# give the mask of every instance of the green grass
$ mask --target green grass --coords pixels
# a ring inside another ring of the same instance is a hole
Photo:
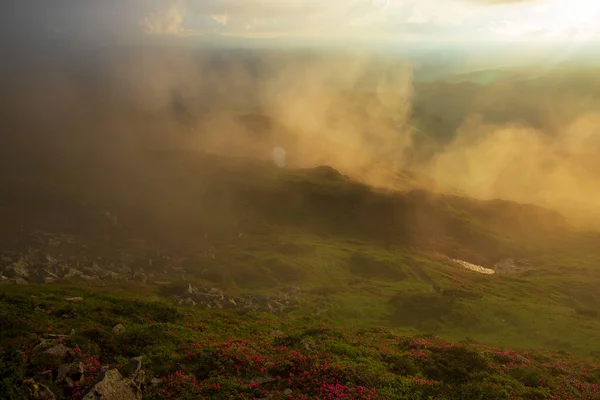
[[[3,346],[1,363],[15,367],[5,370],[0,388],[6,399],[18,399],[18,392],[10,392],[20,379],[19,372],[24,360],[16,350],[24,350],[24,356],[36,360],[33,367],[48,368],[46,361],[29,351],[34,343],[31,333],[65,333],[73,327],[76,333],[65,344],[75,348],[85,365],[87,380],[78,386],[84,389],[92,383],[97,371],[94,366],[100,364],[118,367],[126,376],[128,358],[142,355],[147,374],[161,379],[160,385],[146,388],[145,398],[189,399],[198,398],[256,398],[269,394],[276,398],[284,398],[289,390],[300,398],[324,398],[331,392],[344,398],[451,399],[474,398],[507,399],[511,396],[521,398],[550,398],[550,394],[587,399],[597,398],[600,373],[598,367],[561,354],[544,351],[519,353],[473,342],[449,342],[434,336],[417,336],[409,331],[403,333],[381,328],[335,327],[311,317],[288,315],[284,317],[258,313],[251,315],[230,311],[215,311],[174,307],[159,301],[141,300],[96,289],[52,285],[11,288],[0,299],[3,326],[0,335]],[[77,303],[65,302],[64,295],[82,295],[85,300]],[[115,323],[125,324],[126,332],[114,334],[111,329]],[[76,316],[65,321],[59,314],[67,310],[76,311]],[[353,301],[346,304],[342,301],[339,305],[356,306]],[[255,384],[265,378],[272,383]],[[283,336],[271,334],[277,329]],[[52,313],[40,312],[39,307]]]
[[[536,398],[520,385],[540,371],[483,371],[474,388],[463,382],[461,365],[439,367],[462,375],[448,383],[443,373],[406,361],[405,352],[395,354],[398,370],[410,370],[414,379],[396,377],[369,349],[399,335],[432,334],[448,340],[529,351],[565,351],[584,360],[599,357],[600,348],[595,338],[599,329],[600,235],[575,229],[555,213],[535,207],[499,201],[480,201],[419,191],[393,194],[330,175],[333,171],[276,169],[263,164],[178,154],[154,154],[156,165],[118,177],[117,182],[95,175],[72,159],[68,187],[61,189],[59,168],[26,180],[0,179],[15,190],[0,200],[0,211],[6,222],[2,227],[2,245],[11,257],[42,263],[47,253],[71,263],[85,259],[146,268],[148,283],[70,280],[50,285],[0,286],[0,340],[7,348],[26,348],[31,345],[28,333],[77,331],[73,339],[86,353],[117,366],[133,355],[145,354],[151,373],[162,376],[181,368],[200,377],[215,371],[199,371],[198,360],[188,363],[180,357],[181,347],[209,341],[215,345],[239,338],[264,339],[276,328],[296,338],[306,326],[332,325],[341,338],[315,342],[322,352],[357,359],[361,376],[346,377],[360,387],[368,370],[382,376],[364,384],[394,398],[426,398],[431,395],[492,397],[495,387],[521,398]],[[289,285],[303,288],[299,306],[280,316],[225,311],[217,312],[172,306],[166,294],[171,288],[187,284],[219,287],[234,295],[276,292]],[[488,266],[503,258],[528,259],[532,270],[515,276],[482,275],[450,263],[446,256]],[[386,333],[366,334],[370,345],[348,346],[347,336],[384,326]],[[114,227],[103,215],[105,208],[119,216],[122,225]],[[231,393],[241,389],[231,374],[222,383]],[[110,329],[119,322],[129,327],[122,337],[112,335]],[[44,209],[32,212],[29,201],[48,200]],[[160,255],[167,255],[182,268],[171,271]],[[81,304],[64,301],[72,295],[86,298]],[[451,361],[433,357],[436,365]],[[41,177],[54,185],[39,185]],[[10,353],[6,362],[17,362]],[[191,323],[203,328],[188,328]]]

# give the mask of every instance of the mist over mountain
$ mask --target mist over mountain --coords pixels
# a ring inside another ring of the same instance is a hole
[[[3,112],[7,126],[1,140],[21,144],[21,149],[41,148],[44,155],[62,147],[94,149],[107,148],[137,152],[142,148],[167,146],[268,160],[274,147],[285,148],[290,166],[309,167],[327,164],[354,178],[381,187],[402,188],[395,175],[406,168],[427,177],[442,191],[457,190],[476,198],[500,198],[542,205],[565,213],[581,222],[596,224],[596,190],[598,138],[598,102],[600,86],[594,65],[559,64],[550,69],[543,65],[491,69],[454,74],[452,63],[445,63],[444,54],[459,58],[462,53],[452,49],[424,59],[423,53],[390,54],[359,51],[316,49],[225,49],[164,45],[118,46],[72,50],[53,47],[37,52],[25,52],[4,66]],[[447,65],[445,77],[430,82],[417,79],[429,66]]]
[[[599,296],[600,268],[600,6],[590,1],[340,0],[336,2],[239,0],[30,1],[0,4],[0,399],[14,400],[347,399],[423,400],[600,399]]]

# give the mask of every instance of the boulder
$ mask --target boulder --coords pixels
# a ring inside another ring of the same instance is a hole
[[[309,351],[311,351],[312,350],[312,346],[310,342],[303,340],[302,340],[300,344],[304,350]]]
[[[126,330],[125,326],[119,323],[120,324],[115,325],[112,329],[112,331],[116,334],[121,334],[125,332]]]
[[[82,278],[84,274],[80,271],[78,270],[73,268],[69,268],[64,274],[63,277],[68,279],[69,278]]]
[[[288,336],[284,334],[284,333],[279,330],[274,330],[270,332],[270,335],[276,338],[284,338]]]
[[[154,377],[150,380],[150,385],[154,387],[160,385],[162,383],[162,379]]]
[[[144,370],[139,370],[133,377],[132,382],[133,380],[134,385],[140,389],[142,389],[143,386],[145,382],[146,374]]]
[[[285,292],[290,295],[299,295],[301,292],[301,288],[299,287],[289,287],[285,289]]]
[[[100,277],[95,275],[89,275],[83,274],[79,277],[82,279],[87,281],[98,280],[100,279]]]
[[[209,289],[208,293],[209,295],[217,297],[221,299],[224,297],[224,294],[222,290],[212,287],[214,288]]]
[[[70,338],[70,336],[69,335],[57,334],[43,333],[42,335],[41,333],[41,338],[47,339],[60,340],[64,340]]]
[[[65,301],[74,302],[78,302],[83,301],[85,300],[81,297],[69,297],[65,298]]]
[[[39,276],[43,279],[44,278],[51,278],[57,280],[59,279],[59,276],[52,272],[46,269],[44,269],[39,272]]]
[[[129,369],[130,369],[132,374],[135,374],[141,370],[143,356],[138,356],[140,357],[135,357],[130,359],[129,365]]]
[[[132,386],[132,382],[128,379],[124,379],[116,369],[110,369],[102,374],[99,380],[85,395],[81,400],[142,400],[142,395],[140,390]]]
[[[111,281],[117,281],[123,278],[117,273],[112,271],[105,270],[107,271],[103,271],[97,275],[101,278],[101,279]]]
[[[25,379],[23,382],[23,390],[27,395],[28,400],[56,400],[56,397],[52,391],[46,386],[31,379]]]
[[[51,370],[44,370],[46,371],[41,371],[36,373],[33,379],[36,382],[44,384],[47,383],[52,383],[53,381],[53,374]]]
[[[185,298],[182,303],[182,304],[190,306],[196,306],[197,303],[192,299],[190,298]]]
[[[68,378],[73,382],[77,382],[83,378],[84,372],[84,365],[80,362],[74,362],[76,363],[63,364],[58,367],[56,379],[56,383],[62,383]]]
[[[193,295],[195,292],[195,290],[191,283],[188,282],[187,285],[186,289],[185,289],[183,294],[186,295]]]
[[[34,353],[48,346],[49,344],[54,343],[55,343],[55,340],[53,339],[48,339],[40,338],[38,342],[34,348],[33,347],[33,351]]]
[[[11,278],[18,278],[27,279],[30,277],[30,273],[27,266],[24,262],[15,262],[6,269],[5,274],[6,275]]]
[[[59,344],[42,352],[40,356],[40,365],[55,366],[66,363],[71,362],[75,359],[75,355],[74,351],[63,344]]]
[[[134,272],[133,278],[134,280],[139,281],[145,283],[146,283],[147,279],[147,275],[142,272],[136,272],[135,274]]]

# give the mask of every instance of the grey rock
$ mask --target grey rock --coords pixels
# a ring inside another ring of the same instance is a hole
[[[58,280],[59,278],[60,277],[56,274],[46,269],[44,269],[39,272],[39,276],[43,279],[46,278],[51,278],[55,280]]]
[[[69,338],[71,336],[67,335],[59,334],[55,334],[43,333],[45,334],[41,334],[41,338],[45,339],[58,340],[64,340]]]
[[[159,378],[155,378],[155,377],[150,380],[150,385],[153,386],[157,386],[161,384],[162,382],[163,381]]]
[[[146,283],[147,279],[147,275],[142,272],[137,272],[133,275],[133,279],[141,282]]]
[[[48,277],[43,277],[42,280],[44,284],[51,284],[57,282],[58,278]]]
[[[138,357],[130,358],[129,367],[132,372],[132,374],[134,374],[141,370],[142,365],[142,361],[143,357],[141,356]]]
[[[182,304],[189,306],[196,306],[197,303],[192,299],[191,298],[187,298],[183,300]]]
[[[30,275],[27,264],[23,261],[18,261],[9,266],[6,270],[5,273],[8,277],[13,278],[18,278],[29,279]]]
[[[83,274],[79,277],[82,279],[87,281],[98,280],[100,279],[100,277],[95,275],[91,275]]]
[[[135,386],[141,389],[144,385],[145,384],[146,374],[144,370],[140,370],[134,375],[132,380]]]
[[[71,268],[67,270],[63,276],[63,278],[82,278],[84,274],[80,271],[76,269],[72,268]]]
[[[214,288],[209,289],[208,293],[211,295],[219,297],[223,297],[224,295],[223,291],[219,290],[221,289],[216,288],[212,287]]]
[[[277,379],[275,378],[270,377],[267,377],[263,378],[259,378],[251,382],[259,385],[261,385],[277,382]]]
[[[67,377],[66,377],[59,383],[62,383],[63,388],[66,389],[71,390],[75,388],[76,384],[71,378]]]
[[[303,340],[300,344],[304,350],[309,351],[313,350],[312,349],[312,345],[308,342]]]
[[[66,299],[65,297],[65,301],[74,302],[79,302],[84,301],[83,297],[67,297]]]
[[[54,267],[57,274],[58,275],[61,277],[64,277],[66,273],[67,274],[70,269],[70,268],[68,265],[64,264],[59,264]]]
[[[285,289],[286,293],[290,295],[299,295],[301,292],[301,288],[299,287],[289,287]]]
[[[142,400],[142,395],[139,389],[135,388],[130,380],[124,379],[116,369],[111,369],[103,373],[98,381],[85,395],[82,400]]]
[[[119,323],[120,324],[115,325],[112,329],[113,333],[117,334],[121,334],[125,332],[126,330],[125,326]]]
[[[124,275],[128,275],[132,273],[132,269],[125,265],[123,265],[119,267],[115,272],[117,272],[120,274]]]
[[[67,377],[73,382],[77,382],[84,377],[84,365],[80,362],[75,363],[65,364],[59,365],[57,375],[56,382],[60,383],[64,382]]]
[[[46,350],[41,354],[52,364],[60,364],[72,361],[75,357],[74,351],[63,344],[59,344]]]
[[[118,273],[111,271],[105,270],[107,271],[103,271],[97,275],[101,278],[101,279],[111,281],[117,281],[122,279],[122,278]]]
[[[52,383],[53,381],[53,374],[51,370],[45,370],[47,371],[42,371],[35,374],[34,378],[33,378],[35,382],[42,383]]]
[[[54,343],[55,343],[55,340],[51,339],[44,339],[42,338],[37,345],[33,348],[33,352],[36,352],[48,346],[49,344]]]
[[[27,395],[28,399],[33,400],[56,400],[56,397],[53,393],[48,387],[41,383],[36,382],[32,379],[25,379],[23,382],[23,387],[24,391]]]
[[[188,284],[185,294],[189,295],[193,295],[195,292],[195,291],[192,285],[190,284],[192,283],[188,283]]]

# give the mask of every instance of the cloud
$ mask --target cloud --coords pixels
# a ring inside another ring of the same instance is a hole
[[[279,36],[294,38],[380,39],[391,40],[433,39],[437,41],[512,38],[585,40],[600,34],[600,17],[596,18],[600,6],[585,0],[447,0],[441,2],[434,0],[340,0],[333,2],[310,0],[289,0],[277,2],[270,0],[175,0],[165,7],[153,11],[141,21],[145,33],[155,35],[181,35],[190,33],[190,29],[196,34],[217,32],[222,35],[248,37],[251,31],[253,37],[270,36],[274,31]]]
[[[587,40],[600,36],[600,4],[586,0],[548,0],[544,2],[525,4],[508,8],[506,13],[490,22],[489,27],[490,32],[499,36],[520,39],[543,39],[566,40]]]
[[[539,0],[468,0],[474,3],[489,5],[494,5],[509,4],[526,3],[530,3],[539,2]]]
[[[254,31],[285,31],[290,37],[307,37],[370,38],[393,37],[398,36],[404,38],[412,37],[414,33],[418,35],[426,35],[427,25],[437,32],[442,25],[452,26],[456,30],[461,30],[460,25],[474,16],[480,9],[460,0],[449,0],[441,4],[432,0],[340,0],[335,2],[289,1],[276,3],[261,1],[246,2],[230,0],[222,3],[220,7],[214,7],[209,4],[196,8],[199,13],[205,8],[212,12],[225,13],[229,16],[228,25],[229,33],[250,28]],[[417,32],[412,32],[413,28],[417,28]],[[260,24],[253,22],[259,20]]]
[[[229,18],[228,14],[212,14],[211,17],[213,20],[223,26],[227,25]]]
[[[189,29],[184,28],[184,22],[186,18],[187,6],[186,2],[182,0],[170,3],[167,8],[158,9],[148,15],[142,19],[141,24],[145,33],[152,35],[181,35],[189,32]]]

